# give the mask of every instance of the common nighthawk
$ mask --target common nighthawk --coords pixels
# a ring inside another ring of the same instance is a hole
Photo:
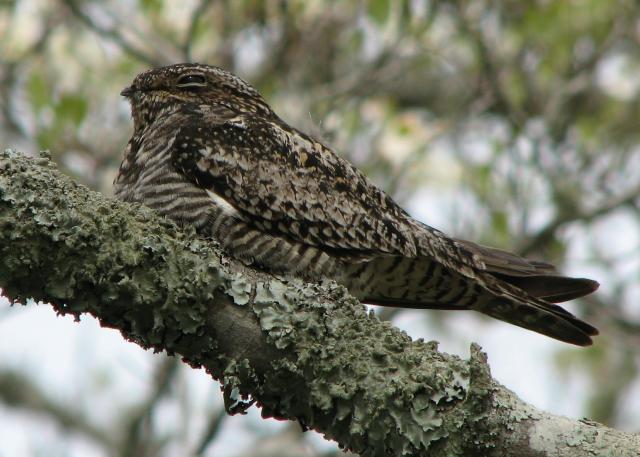
[[[592,280],[559,276],[552,265],[526,259],[507,252],[451,237],[414,219],[352,165],[322,143],[288,125],[275,114],[259,93],[246,82],[219,67],[197,64],[179,64],[141,72],[121,94],[131,101],[134,130],[114,184],[117,199],[142,203],[183,224],[193,224],[201,234],[215,238],[236,258],[271,271],[296,275],[309,279],[334,278],[364,303],[403,307],[460,310],[468,308],[568,343],[589,345],[597,330],[554,303],[570,300],[596,291],[598,283]]]

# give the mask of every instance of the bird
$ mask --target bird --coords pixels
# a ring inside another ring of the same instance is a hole
[[[130,103],[134,130],[113,184],[116,199],[143,204],[182,225],[195,227],[197,235],[216,240],[227,253],[245,263],[276,274],[299,277],[310,281],[335,280],[363,303],[406,308],[460,310],[472,310],[570,344],[587,347],[598,330],[556,304],[593,293],[600,285],[592,279],[561,276],[553,265],[450,236],[415,219],[353,165],[323,143],[284,122],[254,87],[230,72],[216,66],[194,63],[185,63],[149,69],[137,75],[121,93]]]

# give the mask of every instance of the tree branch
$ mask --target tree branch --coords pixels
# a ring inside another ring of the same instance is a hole
[[[213,242],[198,238],[190,228],[180,230],[148,209],[112,200],[78,185],[57,171],[47,157],[31,159],[6,150],[0,157],[0,285],[13,301],[29,297],[48,302],[61,314],[91,313],[105,326],[119,329],[125,338],[147,348],[178,354],[191,366],[201,366],[223,383],[229,409],[241,409],[232,404],[234,390],[257,401],[264,416],[295,420],[363,456],[404,455],[457,456],[579,456],[601,454],[606,448],[607,455],[632,455],[640,452],[640,437],[585,421],[575,421],[533,409],[491,378],[484,354],[474,344],[469,361],[437,352],[437,344],[411,340],[406,334],[379,320],[335,283],[307,284],[298,279],[282,278],[250,269],[222,253]]]
[[[148,396],[131,411],[128,411],[122,419],[124,425],[124,438],[120,444],[118,455],[125,457],[134,457],[159,455],[164,441],[155,439],[149,431],[152,415],[160,400],[168,394],[170,385],[180,362],[174,358],[165,358],[157,366],[153,377],[154,385]]]
[[[585,223],[592,221],[615,210],[625,207],[636,207],[639,199],[640,201],[640,184],[628,190],[624,194],[617,196],[613,196],[601,205],[589,210],[582,210],[576,207],[567,208],[565,211],[559,214],[544,227],[538,231],[535,235],[527,240],[518,251],[520,255],[527,256],[534,252],[539,251],[554,238],[558,229],[566,224],[578,221]]]
[[[131,56],[151,66],[157,66],[163,63],[155,56],[149,54],[144,50],[132,43],[115,27],[111,28],[103,26],[94,21],[88,13],[84,12],[81,3],[76,0],[62,0],[62,2],[77,19],[92,31],[105,38],[114,42],[125,52]]]
[[[115,439],[99,427],[91,423],[90,419],[80,410],[73,407],[73,406],[50,397],[36,384],[23,374],[11,369],[0,370],[0,401],[10,407],[24,410],[41,415],[50,419],[65,430],[82,435],[105,449],[113,449]]]

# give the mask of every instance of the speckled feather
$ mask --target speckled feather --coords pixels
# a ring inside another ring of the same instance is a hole
[[[255,89],[235,76],[217,67],[195,64],[182,64],[150,70],[138,76],[122,93],[131,100],[135,129],[114,185],[117,198],[141,202],[182,223],[194,224],[203,235],[215,237],[231,254],[266,269],[298,275],[308,279],[333,278],[344,284],[356,296],[371,303],[422,308],[472,309],[573,344],[586,345],[597,331],[553,303],[584,295],[598,288],[595,281],[558,276],[550,265],[525,259],[510,253],[451,238],[415,220],[353,166],[318,141],[289,126],[274,113]]]

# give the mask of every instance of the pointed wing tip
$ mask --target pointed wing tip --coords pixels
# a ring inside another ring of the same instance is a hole
[[[573,328],[567,328],[566,326],[562,333],[545,333],[546,335],[558,340],[581,347],[587,347],[593,344],[592,336],[593,337],[599,334],[598,330],[590,325],[580,321],[580,327],[578,327],[573,323],[571,323]]]
[[[564,338],[559,338],[555,335],[548,335],[559,340],[582,347],[587,347],[592,345],[593,343],[592,337],[597,336],[599,333],[598,329],[582,321],[570,322],[576,331],[571,331],[569,336],[566,333]],[[579,322],[579,326],[575,325]]]
[[[580,279],[584,282],[585,286],[589,288],[591,293],[595,292],[600,287],[600,283],[597,281],[591,279],[585,278],[578,278]]]
[[[598,331],[594,328],[595,332],[589,335],[585,334],[584,334],[579,337],[566,342],[582,347],[588,347],[593,345],[593,341],[591,337],[597,335]]]
[[[584,340],[574,341],[569,341],[569,343],[574,344],[580,347],[587,347],[592,346],[593,342],[593,341],[590,337],[586,337]]]
[[[540,294],[539,297],[554,303],[559,303],[583,297],[595,292],[599,288],[600,284],[596,281],[591,279],[585,278],[555,277],[551,277],[560,280],[564,283],[560,283],[562,288],[552,289],[550,294]]]
[[[574,290],[572,290],[549,297],[543,297],[547,300],[553,302],[563,302],[583,297],[591,294],[598,290],[600,284],[594,280],[586,278],[568,278],[574,283]]]

